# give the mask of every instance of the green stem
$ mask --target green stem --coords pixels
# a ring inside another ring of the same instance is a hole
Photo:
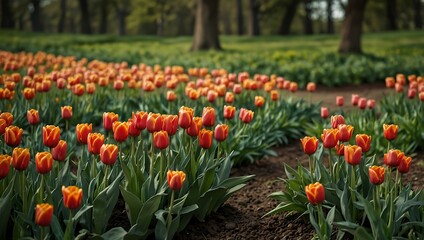
[[[28,211],[27,206],[28,208],[27,203],[26,192],[25,188],[26,184],[26,178],[25,173],[24,171],[20,171],[19,173],[20,179],[19,177],[20,184],[20,188],[23,207],[23,213],[26,214],[27,214]]]
[[[391,185],[392,178],[391,175],[391,169],[388,165],[386,170],[387,174],[386,186],[385,191],[385,196],[388,196]]]
[[[320,230],[322,233],[323,239],[329,239],[329,237],[327,235],[327,231],[326,222],[322,208],[322,205],[320,204],[317,205],[318,213],[318,217]]]
[[[330,175],[330,179],[334,180],[334,177],[333,166],[334,168],[331,154],[331,148],[328,149],[329,153],[329,161]]]
[[[69,126],[69,121],[67,118],[65,121],[65,130],[66,142],[68,142],[68,134],[69,136],[68,132]]]
[[[43,203],[44,195],[44,174],[41,174],[41,181],[39,191],[39,199],[38,203]]]
[[[380,198],[379,189],[379,185],[375,185],[374,198],[374,202],[376,211],[377,211],[378,216],[379,218],[381,214],[380,203]]]
[[[309,164],[311,179],[312,182],[315,182],[314,173],[315,173],[314,164],[314,160],[313,155],[309,155]]]
[[[72,211],[70,208],[69,213],[69,218],[65,232],[64,236],[64,240],[70,240],[74,238],[73,233],[73,224]]]
[[[42,227],[41,225],[40,230],[41,230],[40,235],[40,239],[42,240],[46,239],[47,235],[47,232],[46,231],[48,227]]]
[[[135,163],[135,161],[133,159],[135,158],[134,154],[135,150],[135,138],[133,137],[131,137],[131,156],[130,156],[133,163]],[[135,167],[135,164],[134,165]]]
[[[171,154],[172,140],[172,136],[170,136],[170,143],[167,149],[167,162],[166,160],[167,164],[166,169],[170,169],[171,163]]]
[[[102,190],[103,190],[107,187],[108,183],[108,174],[109,176],[110,166],[108,165],[106,165],[105,173],[103,181],[103,186]]]
[[[355,173],[355,169],[353,164],[351,167],[351,194],[352,212],[352,219],[355,223],[356,221],[356,209],[354,205],[355,200],[355,198],[356,200],[354,191],[356,186]]]
[[[151,141],[152,139],[151,144],[151,153],[150,166],[150,170],[149,174],[151,179],[153,179],[154,175],[154,162],[155,164],[154,157],[155,157],[154,154],[154,149],[153,134],[150,136],[152,136]]]
[[[167,219],[167,228],[169,229],[171,225],[172,221],[172,211],[174,203],[175,191],[172,191],[171,199],[170,204],[169,211]]]
[[[163,165],[164,160],[162,150],[160,150],[160,176],[159,185],[161,186],[163,182],[164,168],[164,163]]]
[[[398,191],[397,193],[398,189],[399,174],[399,171],[396,171],[396,174],[394,188],[394,196],[398,196]]]
[[[97,160],[96,155],[93,154],[92,165],[92,179],[95,179],[97,175]]]

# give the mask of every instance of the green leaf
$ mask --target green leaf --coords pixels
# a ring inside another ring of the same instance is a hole
[[[105,233],[101,235],[102,238],[106,240],[111,239],[118,240],[122,240],[127,233],[122,227],[116,227],[109,230]]]
[[[84,205],[75,215],[72,219],[73,219],[73,222],[77,222],[82,215],[87,211],[93,207],[92,205]]]

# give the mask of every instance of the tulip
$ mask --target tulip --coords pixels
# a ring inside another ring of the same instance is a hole
[[[367,102],[367,106],[369,109],[373,109],[375,106],[375,100],[373,99],[369,99]]]
[[[69,187],[62,186],[63,203],[66,208],[73,210],[78,209],[82,202],[82,197],[83,191],[82,189],[77,187],[78,186],[67,186]]]
[[[366,153],[367,152],[369,151],[370,147],[371,140],[371,136],[364,134],[357,134],[356,137],[356,144],[362,148],[362,152]]]
[[[180,171],[174,171],[168,170],[167,175],[167,182],[170,189],[174,191],[177,191],[181,189],[186,177],[186,175],[184,172]]]
[[[211,147],[212,143],[212,131],[210,130],[205,129],[201,129],[198,136],[199,141],[199,145],[203,148],[205,149],[209,149]]]
[[[27,111],[27,119],[29,124],[32,125],[37,125],[40,121],[39,113],[38,111],[34,109],[29,109],[31,110]]]
[[[369,174],[370,182],[375,185],[379,185],[383,183],[385,178],[385,168],[381,166],[371,166],[369,169]]]
[[[38,204],[36,205],[35,214],[35,221],[37,225],[44,227],[46,227],[50,225],[53,214],[53,205],[46,203],[42,203],[44,204]]]
[[[265,101],[265,99],[261,96],[255,96],[255,105],[259,108],[260,108],[264,105]]]
[[[339,142],[340,143],[335,146],[336,154],[339,156],[344,156],[344,144],[343,144]]]
[[[35,89],[33,88],[24,88],[23,93],[25,99],[28,100],[33,100],[31,99],[35,98]]]
[[[270,92],[271,100],[273,101],[277,101],[279,99],[279,95],[278,91],[274,90],[271,90]]]
[[[181,128],[186,129],[190,127],[194,114],[194,110],[191,108],[187,108],[189,107],[182,106],[179,110],[178,123]]]
[[[100,158],[102,162],[106,165],[113,165],[116,161],[116,160],[118,153],[118,148],[116,145],[112,144],[103,144],[100,149]]]
[[[292,92],[296,92],[298,88],[298,84],[295,82],[290,82],[289,91]]]
[[[82,96],[84,93],[85,88],[84,85],[77,83],[79,84],[77,84],[73,86],[72,87],[71,89],[73,94],[77,96]]]
[[[329,113],[328,108],[324,107],[321,107],[321,116],[323,119],[327,119],[329,115]]]
[[[404,155],[400,161],[398,168],[398,171],[401,173],[408,173],[409,171],[412,160],[412,158],[410,157],[408,157]]]
[[[5,130],[7,126],[6,120],[0,118],[0,135],[3,135],[5,132]]]
[[[384,163],[388,166],[393,167],[397,167],[399,166],[401,161],[405,155],[404,154],[402,151],[396,149],[392,149],[388,151],[387,156],[385,153]]]
[[[340,132],[340,137],[339,141],[344,142],[348,142],[352,136],[354,128],[350,125],[341,124],[337,126]]]
[[[161,130],[162,131],[154,132],[153,137],[154,146],[159,149],[162,150],[168,147],[169,145],[169,137],[167,131]]]
[[[12,161],[12,157],[8,155],[0,155],[0,180],[6,177],[8,174],[10,170],[10,165]]]
[[[12,114],[8,112],[4,112],[0,114],[0,119],[4,119],[5,121],[7,126],[11,126],[11,125],[13,122],[14,118]]]
[[[118,91],[122,89],[123,89],[124,85],[124,82],[121,80],[115,80],[113,83],[113,88]]]
[[[331,124],[333,129],[337,129],[340,124],[345,124],[345,121],[343,116],[341,115],[335,115],[331,116]]]
[[[234,102],[234,94],[231,92],[226,92],[225,97],[225,102],[230,104]]]
[[[246,108],[241,108],[240,110],[239,117],[242,121],[244,123],[250,123],[252,121],[254,114],[254,112],[250,110],[244,109]]]
[[[357,106],[359,101],[359,95],[355,94],[352,94],[351,102],[353,106]]]
[[[67,120],[71,118],[73,113],[72,110],[72,106],[63,106],[62,108],[61,106],[61,111],[62,119]]]
[[[79,143],[83,144],[87,144],[87,140],[88,134],[92,132],[92,124],[89,124],[85,123],[83,124],[77,124],[76,129],[77,135],[77,139]]]
[[[177,97],[176,96],[175,92],[171,90],[170,90],[168,91],[167,92],[167,101],[171,102],[175,101]]]
[[[363,110],[364,109],[366,108],[367,104],[367,99],[365,98],[360,98],[358,102],[358,107]]]
[[[67,142],[63,140],[60,140],[56,147],[55,146],[52,150],[52,156],[54,160],[59,161],[64,161],[66,157],[67,151]]]
[[[313,82],[309,82],[306,87],[306,90],[309,92],[315,92],[316,90],[316,84]]]
[[[191,123],[191,125],[190,127],[186,129],[186,133],[190,136],[195,137],[197,137],[202,126],[202,118],[198,117],[194,117]]]
[[[104,112],[103,115],[103,126],[106,131],[109,131],[113,129],[113,122],[117,121],[118,119],[118,114],[111,112]]]
[[[5,128],[4,138],[7,145],[11,147],[17,147],[21,142],[22,135],[24,130],[16,126],[9,126]]]
[[[60,138],[60,128],[56,126],[52,125],[47,125],[43,127],[43,139],[44,145],[50,148],[52,148],[56,147],[59,142]]]
[[[388,124],[383,124],[383,129],[384,137],[388,140],[390,141],[395,139],[397,137],[398,129],[398,125],[393,124],[387,125]]]
[[[38,152],[35,157],[36,168],[38,173],[43,174],[49,173],[51,170],[53,166],[53,158],[51,153],[47,152]]]
[[[146,126],[147,130],[151,133],[158,131],[161,131],[163,128],[163,118],[161,114],[155,113],[149,113],[146,122]]]
[[[229,126],[225,124],[218,124],[215,128],[214,134],[214,138],[218,141],[220,142],[225,141],[228,136]]]
[[[303,150],[307,155],[311,155],[315,153],[318,147],[318,139],[315,137],[305,136],[304,138],[300,139],[303,149]]]
[[[100,154],[100,150],[102,146],[104,143],[104,135],[99,133],[89,133],[87,137],[88,152],[95,155],[99,155]]]
[[[137,128],[136,124],[132,118],[127,121],[128,128],[128,132],[129,136],[134,137],[138,137],[141,133],[142,130]]]
[[[311,204],[316,205],[322,203],[325,199],[325,191],[324,187],[321,183],[317,182],[316,183],[310,184],[305,187],[305,192],[308,200]]]
[[[398,93],[402,93],[404,88],[403,85],[399,83],[395,83],[395,91]]]
[[[217,99],[218,95],[218,93],[214,90],[209,90],[207,93],[207,100],[212,103]]]
[[[116,142],[123,142],[127,139],[129,134],[128,132],[129,127],[127,122],[123,122],[115,121],[113,124],[113,128],[114,138]]]
[[[30,161],[30,152],[28,148],[14,148],[12,154],[12,163],[15,169],[19,171],[23,171],[23,170],[27,169],[28,166]]]
[[[203,109],[202,118],[202,122],[203,126],[208,127],[210,127],[214,125],[215,123],[215,109],[211,107],[206,107]]]
[[[231,120],[230,119],[234,118],[236,109],[234,106],[230,106],[224,105],[224,112],[223,114],[225,119]]]
[[[386,88],[394,88],[395,84],[395,81],[393,77],[386,77],[385,81],[386,83]]]
[[[146,125],[148,114],[149,113],[145,112],[141,111],[141,112],[132,113],[132,117],[133,121],[138,129],[143,130],[146,128]]]
[[[360,164],[361,159],[362,155],[362,149],[360,146],[354,145],[349,145],[344,147],[344,154],[345,160],[348,164],[352,165],[356,165]]]
[[[342,96],[337,96],[336,99],[336,105],[341,107],[342,106],[344,105],[344,97]]]
[[[324,129],[323,134],[321,134],[321,140],[322,138],[324,148],[334,148],[337,144],[339,140],[340,136],[340,133],[338,129]]]

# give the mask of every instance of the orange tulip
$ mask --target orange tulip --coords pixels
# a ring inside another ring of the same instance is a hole
[[[13,122],[14,118],[12,114],[8,112],[4,112],[0,114],[0,119],[4,119],[6,121],[6,125],[8,126],[12,126],[11,125]]]
[[[290,92],[296,92],[298,88],[298,84],[295,82],[290,82],[289,89]]]
[[[87,137],[88,152],[92,154],[96,155],[100,154],[100,150],[102,146],[104,143],[104,135],[99,133],[89,133]]]
[[[27,169],[28,166],[30,161],[30,152],[28,148],[14,148],[14,149],[12,153],[12,162],[15,169],[19,171],[23,171],[23,170]]]
[[[212,143],[212,131],[210,130],[205,129],[201,129],[198,136],[199,141],[199,145],[203,148],[205,149],[209,149],[211,147]]]
[[[111,165],[115,163],[118,153],[118,148],[116,145],[112,144],[103,144],[100,149],[100,158],[103,163],[107,165]]]
[[[124,82],[121,80],[115,80],[113,83],[113,88],[118,91],[122,89],[123,89],[124,85]]]
[[[87,144],[87,140],[88,134],[92,132],[92,124],[82,123],[84,124],[77,124],[76,129],[77,135],[77,139],[79,143],[83,144]]]
[[[141,133],[142,130],[138,128],[137,128],[136,124],[132,118],[127,121],[128,127],[128,132],[129,136],[134,137],[138,137]]]
[[[146,125],[147,130],[151,133],[158,131],[161,131],[163,128],[163,118],[161,114],[155,113],[149,113],[147,118]]]
[[[323,119],[327,119],[329,115],[329,113],[328,108],[324,107],[321,107],[321,116]]]
[[[276,90],[271,90],[270,92],[271,100],[273,101],[277,101],[279,98],[279,92]]]
[[[76,187],[78,186],[67,186],[69,187],[62,186],[63,203],[66,208],[73,210],[78,209],[82,202],[83,189]]]
[[[169,133],[167,134],[171,136],[175,135],[178,129],[178,115],[165,115],[164,120],[163,129]]]
[[[182,106],[179,111],[178,123],[181,128],[186,129],[190,127],[194,114],[194,110],[191,108],[187,108],[189,107]]]
[[[146,123],[148,115],[148,113],[147,112],[139,111],[141,112],[132,113],[132,117],[135,124],[138,129],[143,130],[146,128]]]
[[[39,113],[38,111],[34,109],[29,109],[31,110],[27,111],[27,119],[29,124],[32,125],[37,125],[40,121]]]
[[[38,173],[43,174],[49,173],[51,171],[53,164],[53,158],[51,153],[47,152],[38,152],[35,157],[36,168]]]
[[[9,126],[5,128],[4,138],[7,145],[11,147],[15,147],[19,145],[21,142],[22,135],[24,130],[16,126]]]
[[[386,88],[394,88],[395,84],[395,79],[392,77],[386,77],[385,81],[386,83]]]
[[[252,121],[254,114],[254,112],[250,110],[244,109],[246,108],[241,108],[240,110],[239,117],[242,121],[244,123],[250,123]]]
[[[316,88],[316,84],[313,82],[309,82],[307,85],[306,90],[309,92],[315,92]]]
[[[265,101],[265,99],[261,96],[255,96],[255,105],[260,108],[264,105]]]
[[[385,178],[385,168],[381,166],[371,166],[369,169],[369,174],[370,182],[375,185],[379,185],[383,183]]]
[[[31,99],[35,98],[35,89],[33,88],[24,88],[23,94],[25,99],[28,100],[33,100]]]
[[[340,132],[340,137],[339,141],[344,142],[348,142],[352,136],[354,128],[354,127],[350,125],[341,124],[337,126]]]
[[[304,138],[300,139],[300,140],[302,144],[303,150],[306,154],[311,155],[315,153],[318,147],[318,140],[316,137],[312,137],[306,136]]]
[[[54,160],[59,161],[64,161],[66,157],[67,151],[67,142],[63,140],[60,140],[56,147],[55,146],[52,150],[52,156]]]
[[[118,121],[118,114],[111,112],[104,112],[103,115],[103,126],[106,131],[109,131],[113,129],[113,123],[116,121]]]
[[[231,120],[230,119],[234,118],[236,110],[237,109],[233,106],[228,106],[224,105],[224,112],[223,114],[225,119]]]
[[[61,111],[62,119],[66,120],[71,118],[73,113],[72,110],[72,106],[63,106],[62,108],[61,106]]]
[[[367,106],[369,109],[373,109],[375,106],[375,100],[373,99],[368,99],[367,104]]]
[[[357,134],[356,137],[356,144],[362,148],[362,152],[366,153],[367,152],[369,151],[371,142],[371,136],[364,134]]]
[[[321,183],[317,182],[316,183],[310,184],[305,187],[305,192],[309,202],[314,205],[316,205],[322,203],[325,199],[325,191],[324,187]]]
[[[409,172],[410,167],[412,160],[412,158],[411,157],[403,156],[400,162],[398,167],[398,171],[401,173],[405,173]]]
[[[42,203],[44,204],[38,204],[36,205],[35,214],[35,221],[37,225],[45,227],[50,225],[53,214],[53,205],[46,203]]]
[[[340,143],[335,146],[335,148],[336,152],[338,156],[344,156],[344,144],[343,144],[339,142]]]
[[[209,90],[207,93],[207,100],[212,103],[217,99],[218,95],[218,93],[214,90]]]
[[[115,121],[113,124],[113,129],[114,137],[115,141],[119,142],[123,142],[127,139],[129,134],[128,131],[129,127],[127,122],[123,122]]]
[[[43,127],[43,139],[44,145],[50,148],[52,148],[56,147],[60,139],[60,128],[56,126],[52,125],[47,125]]]
[[[361,159],[362,155],[362,149],[360,146],[354,145],[349,145],[344,147],[344,154],[345,160],[348,164],[352,165],[356,165],[360,164]]]
[[[385,155],[384,162],[387,166],[394,167],[398,167],[401,161],[405,155],[404,154],[402,151],[396,149],[392,149],[386,154]]]
[[[194,117],[192,121],[191,120],[191,125],[190,127],[186,129],[186,133],[190,136],[195,137],[197,137],[202,126],[202,118],[200,117]]]
[[[337,129],[339,124],[345,124],[345,121],[343,116],[341,115],[335,115],[331,116],[331,124],[333,129]]]
[[[230,104],[234,102],[234,94],[231,92],[226,92],[225,97],[225,102]]]
[[[80,84],[77,84],[73,86],[72,87],[71,89],[73,94],[78,96],[82,96],[84,93],[85,89],[84,85]]]
[[[8,155],[0,155],[0,180],[6,177],[8,174],[10,170],[10,166],[12,159],[12,157]]]
[[[339,140],[340,134],[339,130],[337,129],[324,129],[323,134],[321,134],[321,138],[323,143],[323,146],[326,148],[334,148],[337,144]]]
[[[217,141],[222,142],[220,141],[225,141],[228,136],[229,128],[229,126],[225,124],[218,124],[215,128],[214,135],[214,137]]]
[[[153,136],[154,146],[159,149],[162,150],[168,147],[169,145],[169,137],[167,132],[163,130],[160,130],[162,131],[154,132]]]
[[[202,122],[203,126],[208,127],[214,126],[215,122],[215,109],[211,107],[206,107],[203,109],[202,118]]]
[[[186,177],[186,175],[184,172],[180,171],[174,171],[168,170],[167,175],[167,181],[168,185],[171,190],[177,191],[181,189]]]
[[[388,140],[390,141],[395,139],[397,137],[398,129],[398,125],[393,124],[387,125],[388,124],[383,124],[383,129],[384,137]]]
[[[0,135],[3,135],[5,132],[6,127],[8,127],[6,121],[6,120],[0,118]]]
[[[177,97],[176,96],[175,92],[171,90],[170,90],[168,91],[167,92],[167,101],[171,102],[175,101]]]
[[[424,102],[424,91],[423,91],[419,93],[419,98],[421,102]],[[423,84],[423,86],[424,86],[424,85]]]

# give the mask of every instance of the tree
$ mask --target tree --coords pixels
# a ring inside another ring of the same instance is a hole
[[[59,33],[63,33],[65,28],[66,17],[67,7],[67,3],[66,5],[67,0],[60,0],[60,15],[58,27],[58,31]]]
[[[126,18],[130,12],[130,4],[129,0],[126,0],[122,1],[115,1],[113,2],[116,10],[116,13],[118,21],[118,35],[122,36],[125,35],[126,35]]]
[[[1,28],[13,29],[15,24],[14,22],[14,18],[13,13],[11,9],[9,0],[1,0]]]
[[[81,32],[84,34],[91,34],[92,32],[91,26],[90,17],[88,6],[88,0],[79,0],[79,3],[81,15],[81,22],[80,20],[81,28]]]
[[[397,14],[396,7],[396,0],[386,0],[386,19],[387,17],[386,28],[388,30],[396,30],[397,28],[396,19],[398,12]]]
[[[294,18],[296,13],[297,5],[298,7],[299,1],[297,0],[290,0],[290,1],[286,7],[285,9],[286,9],[282,19],[282,23],[281,24],[279,33],[282,35],[287,35],[290,33],[290,29]]]
[[[107,0],[106,1],[102,1],[99,5],[100,5],[100,16],[99,29],[99,33],[104,34],[108,33],[107,32],[108,26],[108,19],[109,1]]]
[[[43,31],[43,28],[41,20],[41,9],[40,4],[41,0],[32,0],[31,3],[31,9],[30,7],[31,13],[31,22],[32,30],[35,32],[39,32]]]
[[[237,31],[238,35],[243,35],[244,33],[244,18],[243,11],[242,0],[237,0]]]
[[[250,35],[255,36],[261,35],[260,34],[259,15],[260,5],[259,0],[250,0],[250,11],[251,15],[250,28]]]
[[[414,12],[414,23],[415,29],[422,29],[422,25],[421,8],[421,0],[413,0]]]
[[[362,24],[364,17],[364,13],[367,0],[349,0],[346,9],[345,18],[343,23],[342,30],[341,40],[338,51],[341,53],[362,53],[361,44]]]
[[[313,9],[312,8],[312,0],[305,0],[303,5],[304,5],[305,16],[304,21],[304,33],[308,35],[314,34],[313,33],[313,24],[312,17],[311,17]]]
[[[192,43],[191,50],[221,49],[219,38],[218,21],[218,12],[219,0],[197,0],[195,27],[194,30],[193,42]]]
[[[334,32],[334,28],[333,13],[333,8],[332,10],[333,4],[333,0],[327,0],[327,4],[326,8],[327,14],[327,33],[329,34],[333,34]]]

